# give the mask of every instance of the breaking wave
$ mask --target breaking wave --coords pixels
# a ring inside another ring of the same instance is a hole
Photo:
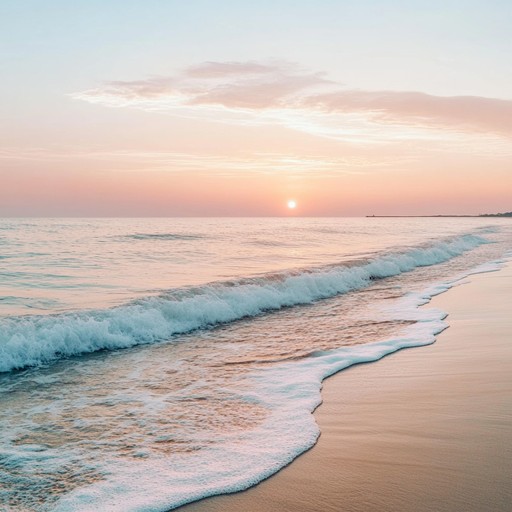
[[[421,267],[441,263],[488,242],[482,237],[468,234],[426,246],[414,248],[400,253],[389,253],[354,266],[342,265],[279,276],[269,276],[232,283],[221,283],[206,285],[189,291],[147,298],[110,309],[85,311],[48,316],[24,316],[0,319],[0,373],[46,363],[61,358],[103,350],[112,350],[167,340],[173,336],[257,315],[267,311],[308,303],[366,287],[374,280],[394,276]]]

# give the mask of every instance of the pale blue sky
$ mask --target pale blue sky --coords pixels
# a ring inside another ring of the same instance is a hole
[[[512,70],[509,62],[511,47],[512,1],[347,1],[261,0],[257,2],[198,0],[122,0],[54,1],[3,0],[0,4],[2,90],[17,89],[25,83],[35,93],[33,81],[37,81],[44,95],[49,84],[61,91],[72,91],[104,80],[133,79],[155,74],[165,74],[195,62],[278,58],[296,62],[308,68],[325,71],[329,76],[350,86],[368,89],[418,90],[439,95],[470,94],[509,98],[512,81]]]

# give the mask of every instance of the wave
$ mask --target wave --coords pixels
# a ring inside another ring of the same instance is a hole
[[[111,350],[168,340],[173,336],[261,314],[268,311],[312,302],[363,288],[371,284],[373,280],[394,276],[421,267],[441,263],[488,242],[482,237],[468,234],[427,246],[414,248],[400,253],[390,253],[351,267],[343,265],[280,276],[268,276],[236,283],[223,283],[206,285],[189,291],[147,298],[110,309],[85,311],[48,316],[25,316],[0,319],[0,373],[47,363],[61,358],[104,350]]]
[[[410,318],[411,322],[395,336],[379,342],[324,351],[314,351],[302,358],[285,360],[247,376],[249,384],[240,396],[247,402],[268,411],[265,419],[242,433],[217,434],[216,443],[183,457],[175,452],[162,472],[163,459],[147,457],[135,464],[129,459],[106,462],[106,477],[80,487],[63,496],[54,506],[55,512],[106,510],[114,512],[133,512],[170,510],[207,497],[246,490],[279,471],[316,443],[321,432],[312,414],[322,401],[321,394],[322,380],[353,365],[377,361],[402,349],[434,344],[437,335],[447,328],[446,313],[436,308],[419,309],[434,296],[444,292],[471,274],[495,271],[501,268],[503,261],[498,260],[483,265],[461,275],[453,281],[436,283],[420,292],[410,293],[400,299],[393,307],[394,319]],[[219,466],[219,453],[223,462]]]
[[[196,234],[174,233],[136,233],[131,235],[126,235],[125,238],[135,240],[197,240],[205,238],[204,235]]]

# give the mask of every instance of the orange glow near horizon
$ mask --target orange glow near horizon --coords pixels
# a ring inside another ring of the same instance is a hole
[[[0,126],[0,216],[332,216],[506,213],[512,209],[512,75],[506,59],[510,52],[509,2],[467,3],[462,19],[459,7],[448,2],[428,13],[411,2],[295,2],[292,9],[269,2],[201,2],[200,10],[196,2],[134,2],[129,9],[119,9],[114,2],[83,2],[84,6],[57,0],[62,9],[27,9],[23,2],[10,1],[2,13],[7,44],[2,65],[2,119]],[[36,38],[42,38],[44,52],[29,51]]]
[[[410,170],[402,168],[359,174],[324,175],[313,172],[300,176],[286,174],[234,173],[226,175],[191,172],[173,173],[158,171],[102,172],[88,168],[81,169],[76,166],[71,172],[64,164],[59,171],[54,166],[47,169],[36,168],[32,169],[17,168],[3,177],[0,192],[0,206],[7,215],[32,216],[268,216],[294,215],[299,212],[299,208],[290,208],[287,201],[300,197],[300,216],[335,216],[456,214],[461,213],[476,214],[497,211],[510,211],[511,186],[509,169],[507,165],[495,166],[492,180],[486,180],[478,161],[453,168],[449,174],[436,162],[421,169]],[[18,191],[23,191],[23,202],[19,200]]]
[[[512,101],[480,97],[441,97],[418,92],[346,90],[343,85],[325,80],[321,73],[310,73],[291,63],[206,62],[171,76],[126,82],[118,81],[70,95],[69,101],[78,112],[64,131],[59,123],[30,128],[30,145],[24,145],[11,134],[11,144],[0,148],[0,216],[276,216],[296,214],[300,196],[300,216],[472,214],[510,211],[512,192]]]

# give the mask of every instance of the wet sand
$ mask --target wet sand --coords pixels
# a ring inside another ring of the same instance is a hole
[[[325,381],[322,394],[324,402],[314,415],[323,433],[316,446],[271,478],[244,492],[210,498],[179,508],[180,512],[297,512],[316,511],[379,512],[392,511],[483,512],[512,510],[512,263],[498,272],[471,276],[466,282],[435,298],[428,307],[436,307],[448,312],[450,328],[442,333],[434,345],[400,351],[378,362],[352,367]]]

